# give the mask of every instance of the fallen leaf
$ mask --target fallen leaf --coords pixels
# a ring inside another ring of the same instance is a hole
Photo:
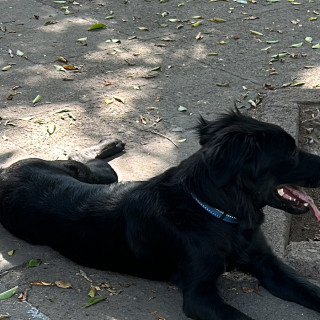
[[[28,299],[27,295],[28,293],[28,289],[25,289],[25,291],[20,293],[18,296],[18,300],[23,301],[27,301]]]
[[[203,36],[201,32],[199,32],[195,38],[197,40],[199,40],[203,38]]]
[[[87,37],[85,37],[77,39],[77,42],[86,42],[87,41]]]
[[[54,65],[55,69],[58,71],[65,71],[65,70],[62,66],[56,65]]]
[[[299,43],[293,44],[289,47],[300,48],[303,44],[303,42],[301,42]]]
[[[87,30],[90,31],[98,29],[101,29],[106,27],[106,25],[102,23],[97,23],[93,25]]]
[[[22,57],[24,54],[22,51],[18,50],[17,49],[16,54],[17,56]]]
[[[120,45],[121,41],[120,39],[109,39],[104,42],[109,43],[119,43]]]
[[[320,47],[320,43],[317,44],[312,46],[312,49],[319,49]]]
[[[193,27],[197,27],[201,25],[203,22],[204,21],[199,21],[192,24]]]
[[[67,289],[72,288],[72,286],[70,282],[66,282],[59,280],[57,281],[55,281],[55,285],[58,287],[63,289]]]
[[[60,113],[69,112],[73,110],[70,108],[63,108],[62,109],[58,109],[58,110],[54,112],[56,113]]]
[[[317,17],[310,17],[309,19],[310,21],[314,21],[317,20]]]
[[[91,280],[84,271],[80,269],[79,273],[76,274],[79,275],[80,275],[89,282],[92,282],[92,278]]]
[[[10,65],[8,65],[4,67],[3,66],[2,71],[6,71],[10,70],[12,66]]]
[[[117,100],[117,101],[122,103],[125,104],[125,99],[121,97],[117,96],[115,96],[114,99]]]
[[[56,128],[56,127],[55,123],[51,122],[47,125],[47,132],[51,135],[55,132]]]
[[[149,29],[145,27],[139,27],[138,29],[141,31],[149,31]]]
[[[0,314],[0,319],[3,319],[10,318],[10,315],[8,314]]]
[[[37,95],[35,99],[33,100],[33,104],[40,102],[42,98],[41,95]]]
[[[11,256],[14,254],[15,250],[10,250],[9,252],[8,250],[8,255]]]
[[[146,125],[147,123],[147,119],[141,115],[140,116],[139,121],[141,122],[139,123]]]
[[[287,52],[284,52],[279,54],[271,56],[272,58],[279,59],[286,57],[288,54]]]
[[[229,87],[229,83],[216,83],[216,86],[221,87]]]
[[[89,293],[88,291],[88,296],[91,298],[95,297],[97,289],[96,291],[96,288],[93,286],[91,286]]]
[[[152,69],[150,70],[153,71],[161,71],[161,66],[158,66]]]
[[[257,106],[256,102],[254,102],[254,101],[250,99],[249,101],[248,99],[248,103],[253,107],[256,108]]]
[[[53,283],[49,283],[41,281],[36,281],[31,283],[30,284],[30,285],[43,286],[54,286],[54,285]]]
[[[215,42],[219,45],[224,45],[228,43],[225,41],[217,41],[219,42]]]
[[[18,286],[16,286],[8,290],[1,293],[0,294],[0,300],[7,299],[14,295],[14,294],[18,288]]]
[[[275,44],[279,42],[279,40],[267,40],[266,43],[269,44]]]
[[[15,128],[16,124],[8,120],[3,124],[6,126],[14,126]]]
[[[242,291],[245,293],[250,293],[254,292],[254,289],[246,287],[242,287]]]
[[[114,101],[109,99],[105,99],[104,102],[108,105],[113,103]]]
[[[182,106],[179,106],[178,109],[179,112],[183,112],[187,111],[187,108]]]
[[[255,20],[260,18],[256,16],[251,16],[249,17],[243,18],[243,20]]]
[[[212,18],[214,19],[209,19],[209,21],[211,21],[221,23],[226,22],[226,20],[225,19],[217,18]]]
[[[251,30],[250,29],[250,33],[254,35],[261,36],[263,36],[263,34],[257,31]]]
[[[186,141],[186,139],[181,139],[177,141],[180,143],[182,143]]]
[[[41,264],[41,260],[39,259],[31,259],[28,264],[28,267],[37,267]]]
[[[311,43],[313,39],[311,38],[313,37],[306,37],[305,40],[306,42]]]
[[[47,26],[52,24],[56,24],[58,22],[56,21],[46,21],[44,24],[44,26]]]
[[[90,298],[87,302],[83,307],[84,308],[85,308],[89,307],[106,299],[108,297],[101,296],[98,296]]]
[[[302,86],[306,83],[302,82],[295,81],[291,83],[290,84],[291,87],[299,86]]]
[[[78,67],[71,65],[63,65],[62,67],[67,70],[78,70]]]

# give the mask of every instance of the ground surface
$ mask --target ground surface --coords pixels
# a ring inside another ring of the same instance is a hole
[[[319,105],[302,105],[300,108],[300,125],[299,144],[302,149],[306,151],[320,156],[320,143],[319,136],[320,138]],[[315,223],[315,218],[311,213],[306,215],[292,217],[290,239],[292,241],[320,241],[320,228],[319,224]],[[318,189],[312,189],[308,191],[318,207],[320,207],[320,193]]]
[[[54,1],[20,0],[0,0],[0,99],[0,163],[32,155],[47,159],[65,159],[68,153],[93,144],[105,137],[116,137],[126,142],[126,152],[111,162],[119,174],[120,180],[146,179],[177,163],[198,149],[197,139],[193,129],[200,114],[211,119],[237,104],[243,110],[259,103],[264,94],[274,89],[285,92],[283,99],[278,102],[279,108],[299,88],[317,89],[320,84],[319,50],[320,34],[320,1],[273,1],[145,0],[102,0],[70,1],[60,4]],[[27,320],[31,319],[178,320],[186,319],[181,309],[182,301],[181,292],[167,283],[152,282],[119,274],[83,268],[69,261],[46,247],[32,246],[13,237],[1,228],[0,237],[0,292],[18,285],[18,291],[12,298],[0,301],[0,315],[10,314],[12,319]],[[315,320],[319,315],[302,307],[274,298],[262,288],[256,289],[256,280],[242,275],[230,274],[221,280],[221,291],[226,300],[255,319],[270,320],[270,313],[274,319]],[[89,298],[88,293],[92,285],[102,289],[96,294],[108,298],[89,308],[82,308]],[[32,284],[38,281],[52,284],[58,280],[72,283],[72,289]],[[32,259],[42,259],[42,265],[30,269],[27,263]],[[275,114],[269,120],[276,123],[277,117],[290,118],[290,110],[284,114]],[[103,23],[107,27],[91,31],[87,30],[96,23]],[[27,289],[26,302],[21,302],[16,297]],[[312,256],[308,262],[311,266],[316,260]],[[65,58],[67,62],[58,61],[57,56]],[[261,109],[254,112],[258,118]]]

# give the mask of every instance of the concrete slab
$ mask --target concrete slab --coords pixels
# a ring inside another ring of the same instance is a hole
[[[127,153],[111,162],[123,180],[145,179],[177,163],[197,150],[198,142],[192,130],[200,113],[210,119],[232,107],[235,100],[241,105],[249,106],[247,102],[265,91],[265,84],[278,88],[295,80],[303,81],[308,89],[320,84],[319,71],[319,52],[311,46],[319,42],[319,24],[309,19],[319,11],[318,2],[303,2],[299,6],[283,0],[276,3],[261,2],[242,4],[238,2],[190,0],[182,1],[126,1],[110,0],[67,2],[70,14],[66,15],[59,4],[42,0],[0,1],[0,11],[5,13],[0,21],[0,69],[12,62],[10,71],[0,71],[0,137],[1,161],[18,159],[23,152],[47,159],[64,159],[68,153],[95,143],[104,137],[117,137],[127,142]],[[28,288],[31,306],[20,302],[14,297],[1,303],[1,313],[10,313],[12,318],[30,320],[29,310],[39,307],[40,313],[52,319],[80,319],[84,318],[113,320],[134,319],[186,319],[181,310],[182,294],[166,283],[151,282],[118,274],[85,269],[94,283],[107,282],[124,292],[113,296],[104,288],[99,294],[108,296],[107,300],[88,309],[83,309],[91,283],[78,275],[80,267],[46,248],[27,245],[0,230],[1,280],[7,289],[19,284],[19,292]],[[261,289],[261,295],[243,293],[243,287],[255,287],[255,280],[232,276],[221,281],[221,290],[227,301],[256,319],[270,319],[270,313],[278,319],[307,320],[317,319],[318,315],[310,310],[276,299]],[[318,91],[298,91],[293,88],[270,93],[266,99],[260,115],[264,120],[279,124],[292,134],[296,135],[299,103],[315,101]],[[265,228],[268,237],[279,256],[283,254],[286,243],[289,218],[281,213],[268,210]],[[70,281],[75,289],[65,290],[55,287],[29,286],[31,281],[52,281],[61,280]],[[71,64],[80,67],[80,72],[55,70],[57,55],[66,57]],[[40,256],[44,263],[37,269],[26,269],[26,261]],[[94,32],[86,30],[95,22],[105,23],[108,28]],[[271,56],[283,51],[289,52],[288,56],[270,63]],[[47,124],[54,122],[57,130],[50,135],[47,130]],[[15,56],[16,49],[25,52],[28,59]],[[39,94],[43,96],[41,102],[33,106],[32,101]],[[180,104],[188,108],[187,112],[181,113],[176,110]],[[77,41],[80,37],[89,37],[85,46]],[[225,18],[224,24],[208,20],[213,18]],[[120,39],[121,43],[105,43],[109,39]],[[115,100],[116,96],[126,98],[125,104]],[[201,26],[193,27],[192,22],[203,20]],[[309,36],[313,38],[312,45],[303,40]],[[289,46],[300,42],[302,47],[293,48]],[[11,249],[17,249],[12,257],[7,254]],[[274,44],[267,44],[267,40],[280,40]],[[251,30],[261,32],[263,36],[254,35]],[[58,21],[45,27],[46,21]],[[9,48],[14,52],[13,59],[8,53]],[[146,27],[150,31],[141,31],[138,27]],[[71,109],[62,113],[56,113],[60,109]],[[112,104],[106,104],[105,99],[113,100]],[[141,117],[147,121],[146,125],[141,124]],[[171,22],[167,19],[178,19],[182,21]],[[224,46],[216,41],[228,42]],[[161,70],[151,71],[161,65]],[[177,144],[177,149],[167,137]]]

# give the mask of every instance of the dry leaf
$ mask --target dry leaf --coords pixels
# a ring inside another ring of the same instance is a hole
[[[28,293],[28,289],[25,289],[25,291],[19,294],[18,299],[18,300],[23,301],[27,301],[28,297],[27,295]]]
[[[147,119],[141,115],[140,116],[140,120],[139,118],[140,122],[141,123],[145,125],[147,123]]]
[[[121,97],[117,96],[115,96],[114,99],[117,100],[117,101],[122,103],[125,104],[125,99]]]
[[[55,123],[51,122],[50,122],[47,127],[47,131],[50,135],[54,133],[56,129],[56,127]]]
[[[71,283],[62,281],[60,280],[56,281],[55,280],[55,285],[60,288],[64,289],[68,289],[73,287],[72,286]]]
[[[254,289],[253,289],[246,287],[242,287],[242,291],[245,293],[250,293],[254,292]]]
[[[10,65],[8,65],[4,67],[3,66],[2,71],[6,71],[10,70],[12,66]]]
[[[30,285],[45,286],[53,286],[56,284],[50,283],[49,283],[41,281],[36,281],[31,283],[30,284]]]
[[[96,291],[96,287],[92,286],[91,287],[89,293],[88,291],[88,296],[92,298],[95,297],[97,289]]]

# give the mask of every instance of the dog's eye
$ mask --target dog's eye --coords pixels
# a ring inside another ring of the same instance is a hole
[[[291,158],[295,158],[297,153],[297,151],[295,148],[291,154]]]

